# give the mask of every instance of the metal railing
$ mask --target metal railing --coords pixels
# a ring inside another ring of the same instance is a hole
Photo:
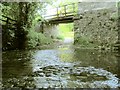
[[[55,11],[54,9],[55,14],[45,15],[44,14],[44,18],[49,19],[54,18],[58,18],[63,17],[72,16],[78,13],[78,8],[79,2],[75,3],[73,3],[65,5],[60,6],[55,8]],[[51,10],[52,10],[52,9],[51,8]],[[51,12],[52,14],[52,11]]]

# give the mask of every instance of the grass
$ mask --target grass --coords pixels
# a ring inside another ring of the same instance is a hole
[[[68,23],[70,24],[60,24],[59,27],[60,33],[59,36],[61,40],[62,38],[62,41],[65,37],[69,37],[74,38],[73,25],[73,23]]]

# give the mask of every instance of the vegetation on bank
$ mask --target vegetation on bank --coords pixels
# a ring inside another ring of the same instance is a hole
[[[51,2],[45,2],[44,4],[40,2],[41,3],[35,2],[3,2],[1,3],[0,4],[1,9],[2,7],[1,13],[0,11],[1,16],[3,15],[8,17],[12,19],[12,20],[16,20],[16,23],[14,23],[16,26],[14,30],[13,28],[13,24],[9,25],[8,26],[8,22],[2,22],[2,40],[3,38],[2,42],[3,44],[2,46],[3,50],[14,49],[21,49],[30,48],[34,48],[39,45],[47,44],[52,43],[52,41],[51,39],[44,36],[44,34],[35,32],[35,24],[39,22],[37,21],[44,21],[44,18],[42,18],[43,11],[47,4],[51,4]],[[5,19],[4,17],[0,17],[2,20],[6,20]],[[51,0],[47,0],[49,1]]]
[[[58,26],[59,30],[59,36],[57,38],[61,40],[63,40],[67,37],[74,38],[74,30],[73,32],[74,28],[73,23],[69,23],[67,24],[59,24],[59,28]]]
[[[40,46],[45,44],[46,45],[53,43],[52,39],[45,36],[44,34],[36,32],[31,28],[27,31],[29,31],[28,35],[25,37],[27,37],[26,44],[26,48],[35,48],[36,46]]]
[[[46,0],[46,2],[28,2],[4,2],[0,3],[0,8],[2,8],[0,12],[0,18],[3,20],[5,20],[5,18],[1,16],[3,15],[6,16],[12,19],[12,20],[16,20],[15,26],[16,24],[16,29],[12,29],[13,25],[9,25],[8,27],[7,23],[3,22],[1,22],[2,24],[2,39],[3,46],[2,44],[3,50],[16,49],[34,48],[37,46],[47,44],[49,44],[53,42],[51,38],[50,37],[46,37],[42,32],[37,33],[35,29],[35,26],[39,21],[44,22],[44,18],[42,16],[47,10],[46,11],[46,6],[49,4],[56,7],[54,2],[57,0]],[[66,33],[67,31],[68,33],[67,29],[69,26],[69,29],[72,28],[70,25],[65,25],[67,26],[60,26],[60,29],[65,31],[61,31],[59,37],[58,35],[57,39],[63,40],[65,36],[71,35]],[[59,6],[72,3],[71,0],[69,0],[63,3],[63,2],[58,3],[58,7]],[[74,1],[77,2],[78,0]]]
[[[10,49],[18,49],[33,48],[37,46],[40,46],[45,44],[49,44],[53,42],[51,38],[50,37],[46,37],[42,32],[39,33],[35,32],[35,26],[38,22],[39,21],[44,22],[44,18],[42,16],[43,13],[45,13],[46,9],[45,7],[49,4],[51,4],[56,7],[56,5],[51,3],[52,2],[57,1],[55,0],[47,0],[47,1],[43,3],[33,2],[4,2],[0,3],[0,8],[2,8],[2,10],[0,10],[0,19],[6,20],[5,19],[2,15],[6,16],[14,20],[16,20],[16,29],[11,29],[12,27],[12,25],[8,25],[4,22],[2,22],[2,28],[3,28],[2,32],[2,36],[3,50]],[[59,25],[60,33],[57,39],[64,40],[65,37],[74,37],[74,34],[72,33],[67,34],[69,33],[67,32],[72,32],[73,28],[73,24],[72,23],[70,24],[64,24]],[[75,41],[77,42],[81,42],[79,43],[83,46],[93,46],[93,41],[86,37],[78,37],[79,39]],[[117,20],[118,19],[119,11],[118,14],[114,13],[110,16],[110,20],[113,22]],[[71,0],[68,0],[64,2],[60,2],[58,6],[64,5],[72,3]],[[120,3],[119,2],[118,5],[118,9],[120,5]],[[75,0],[76,3],[79,0]],[[107,21],[106,24],[109,24]],[[106,41],[109,42],[109,39]],[[78,8],[74,9],[77,10],[77,9]],[[51,2],[46,2],[49,1]],[[78,36],[80,36],[79,34]]]

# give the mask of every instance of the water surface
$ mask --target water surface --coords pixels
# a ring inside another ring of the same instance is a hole
[[[32,50],[10,51],[6,51],[2,53],[3,61],[2,60],[3,69],[2,67],[3,73],[3,87],[23,87],[30,88],[28,87],[45,88],[57,88],[55,87],[62,88],[117,88],[120,86],[119,79],[120,78],[119,65],[118,65],[120,58],[118,57],[118,53],[107,52],[103,51],[93,50],[89,50],[76,48],[70,45],[64,44],[66,45],[62,45],[57,48],[46,49],[38,50]]]

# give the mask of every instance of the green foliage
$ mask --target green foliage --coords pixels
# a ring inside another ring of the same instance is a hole
[[[19,15],[19,4],[16,2],[3,2],[2,5],[2,14],[5,16],[7,16],[13,19],[17,20],[17,19]],[[13,10],[13,8],[14,8],[14,9]]]
[[[78,37],[78,38],[74,40],[74,44],[77,45],[82,48],[98,48],[98,43],[97,42],[93,42],[93,40],[86,36],[87,37],[83,36],[80,36],[82,37]]]
[[[118,7],[119,9],[120,7],[120,1],[117,3]]]
[[[76,3],[80,1],[78,0],[56,0],[57,3],[53,3],[52,6],[56,7],[69,4],[74,3]],[[53,0],[53,1],[54,1],[55,0]]]
[[[82,45],[88,45],[89,43],[89,38],[85,37],[80,37],[78,40],[78,42]]]
[[[60,5],[64,5],[68,4],[75,3],[79,2],[79,0],[63,0],[65,1],[61,1],[60,4]]]
[[[60,34],[61,36],[59,37],[64,37],[61,39],[64,39],[66,37],[73,37],[74,39],[73,27],[73,23],[68,23],[70,24],[60,24],[59,26]]]
[[[117,13],[113,13],[110,18],[112,21],[119,19],[118,18],[118,11]]]
[[[63,35],[59,35],[58,37],[57,35],[57,39],[62,40],[64,40],[65,37]]]
[[[69,32],[73,30],[73,23],[68,23],[70,24],[61,24],[59,25],[59,29],[63,32]]]
[[[1,16],[2,14],[2,10],[3,6],[0,2],[0,18],[2,18]]]
[[[2,44],[3,50],[9,49],[14,47],[15,36],[14,31],[7,29],[6,29],[2,31],[2,36],[3,34],[2,39]],[[3,26],[3,28],[4,28],[4,27]]]
[[[45,37],[44,34],[35,32],[33,29],[34,28],[31,28],[27,31],[29,31],[27,37],[27,41],[26,42],[27,48],[36,48],[34,47],[38,46],[46,44],[49,44],[53,42],[51,38]]]
[[[31,48],[37,46],[37,45],[48,44],[52,42],[52,40],[44,36],[43,34],[35,32],[33,28],[34,28],[35,25],[38,21],[39,20],[43,21],[44,19],[42,17],[43,7],[45,7],[49,2],[42,4],[44,3],[32,2],[4,2],[0,3],[0,5],[1,9],[2,7],[2,12],[0,12],[0,14],[11,18],[12,19],[17,20],[16,26],[17,24],[17,30],[14,30],[14,32],[8,32],[8,28],[5,28],[4,32],[4,36],[2,37],[7,38],[11,37],[12,38],[12,42],[10,38],[10,40],[5,39],[4,42],[6,47],[8,42],[11,42],[9,43],[14,42],[14,46],[16,44],[15,48],[13,49],[17,48],[21,49],[22,47],[25,48],[25,46]],[[48,0],[46,1],[50,1],[52,0]],[[8,34],[9,33],[11,34]],[[17,40],[14,40],[15,39]]]

